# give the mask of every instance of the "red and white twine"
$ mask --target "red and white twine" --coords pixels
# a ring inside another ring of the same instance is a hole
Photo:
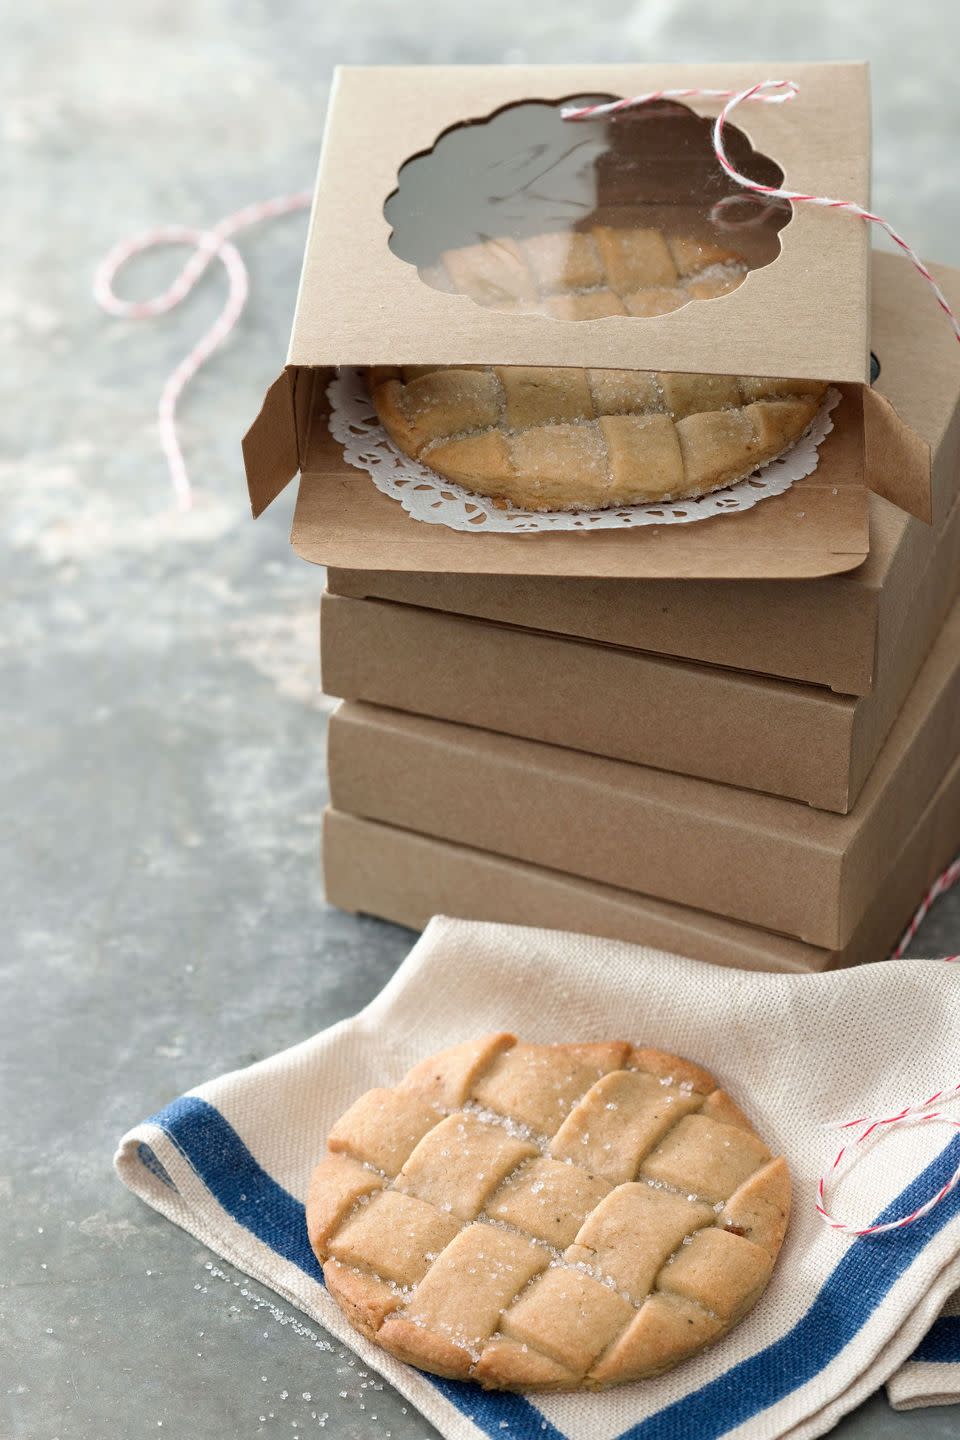
[[[960,855],[935,880],[919,905],[905,932],[891,956],[892,959],[901,959],[936,900],[960,881]],[[943,958],[951,962],[960,961],[960,954]]]
[[[946,1085],[923,1100],[906,1105],[893,1113],[877,1117],[863,1115],[826,1127],[850,1135],[818,1182],[816,1208],[825,1223],[833,1229],[848,1236],[868,1236],[904,1228],[925,1216],[960,1184],[960,1162],[945,1184],[914,1210],[893,1220],[866,1226],[860,1226],[838,1219],[827,1209],[825,1191],[828,1179],[835,1180],[838,1172],[863,1152],[857,1149],[872,1136],[906,1125],[944,1124],[960,1130],[960,1120],[930,1107],[947,1104],[960,1098],[960,1083]],[[960,855],[935,880],[925,895],[890,959],[900,959],[936,900],[960,881]],[[943,957],[946,963],[960,962],[960,954]]]
[[[862,207],[855,202],[762,184],[739,172],[728,157],[724,142],[725,127],[733,111],[741,104],[749,102],[782,103],[793,99],[799,94],[799,87],[794,81],[768,79],[737,92],[704,88],[664,89],[597,105],[565,108],[562,112],[564,120],[579,121],[617,114],[627,109],[662,100],[684,100],[693,98],[726,100],[713,126],[713,146],[718,162],[730,177],[746,190],[768,198],[810,204],[851,214],[866,222],[878,225],[907,256],[931,289],[937,303],[951,324],[956,338],[960,342],[960,322],[940,287],[917,253],[886,219]]]
[[[250,205],[225,217],[210,229],[173,225],[152,228],[114,247],[104,258],[95,274],[93,291],[96,301],[108,314],[129,319],[146,319],[170,311],[185,299],[213,259],[221,261],[228,275],[228,296],[218,317],[165,381],[159,401],[158,416],[160,439],[179,508],[186,510],[192,506],[193,494],[176,429],[176,406],[187,384],[235,326],[245,306],[249,290],[248,273],[242,257],[229,237],[262,221],[310,207],[312,192],[302,191]],[[194,250],[175,279],[163,293],[147,301],[125,301],[117,296],[112,286],[118,272],[134,255],[165,245],[190,245]]]

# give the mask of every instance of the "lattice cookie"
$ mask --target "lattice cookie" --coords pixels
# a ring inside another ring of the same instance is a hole
[[[755,1303],[767,1284],[785,1232],[790,1208],[790,1179],[784,1158],[774,1159],[737,1106],[704,1069],[678,1057],[620,1042],[577,1045],[526,1045],[509,1034],[495,1034],[445,1050],[418,1065],[395,1087],[368,1091],[340,1118],[328,1137],[328,1152],[313,1172],[307,1203],[307,1229],[329,1290],[353,1326],[397,1357],[442,1376],[474,1379],[487,1388],[545,1390],[599,1388],[660,1373],[719,1338]]]
[[[659,229],[595,224],[585,229],[538,235],[523,239],[496,237],[444,252],[438,264],[421,268],[422,279],[435,288],[466,295],[482,306],[504,310],[548,314],[563,320],[585,320],[617,315],[652,316],[671,312],[693,300],[718,298],[739,286],[748,270],[743,258],[710,240],[664,234]]]
[[[456,368],[373,367],[369,380],[374,407],[392,440],[404,452],[469,489],[525,510],[581,510],[697,497],[741,479],[791,446],[810,422],[827,387],[822,382],[699,374],[548,367],[473,366]]]

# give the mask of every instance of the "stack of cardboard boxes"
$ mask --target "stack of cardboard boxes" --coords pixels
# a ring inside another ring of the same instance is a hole
[[[883,367],[878,384],[931,445],[940,479],[931,526],[872,496],[870,557],[844,576],[801,581],[582,580],[331,569],[321,611],[322,684],[343,702],[331,720],[324,865],[330,901],[420,928],[434,912],[565,928],[637,941],[718,962],[768,969],[815,970],[889,954],[928,883],[960,847],[960,479],[957,375],[948,368],[927,385],[908,361],[923,348],[919,336],[884,327],[893,319],[937,339],[939,316],[917,300],[908,263],[876,257],[874,347]]]
[[[293,542],[301,554],[329,565],[321,616],[322,687],[343,701],[329,723],[330,804],[324,827],[324,872],[330,902],[419,928],[435,913],[556,927],[637,941],[716,962],[773,970],[814,971],[889,954],[925,888],[960,846],[960,379],[952,337],[907,260],[863,253],[869,345],[881,367],[875,385],[849,383],[815,475],[746,514],[657,531],[539,537],[462,536],[413,521],[341,457],[328,432],[320,364],[404,359],[389,335],[377,342],[355,325],[318,352],[310,258],[336,250],[335,229],[326,230],[320,188],[290,360],[245,444],[253,508],[262,509],[297,468],[303,474]],[[441,360],[480,360],[498,322],[468,303],[462,331],[434,344]],[[352,134],[370,89],[357,80],[340,106]],[[503,362],[532,363],[544,353],[521,344]],[[960,274],[939,269],[940,283],[960,300]],[[466,302],[431,291],[422,308]],[[396,140],[402,154],[416,150],[417,128]],[[623,361],[606,336],[607,364]]]

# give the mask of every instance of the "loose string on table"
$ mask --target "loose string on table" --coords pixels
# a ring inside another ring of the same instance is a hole
[[[228,277],[228,295],[219,316],[165,381],[158,405],[159,436],[179,509],[189,510],[193,503],[193,493],[176,426],[176,406],[187,384],[234,328],[248,299],[249,279],[244,261],[229,237],[262,221],[309,208],[313,197],[310,191],[299,191],[246,206],[226,216],[209,229],[174,225],[154,227],[113,247],[95,271],[93,297],[108,314],[127,319],[147,319],[175,309],[186,298],[214,258],[222,262]],[[134,256],[165,245],[190,245],[194,250],[172,283],[159,296],[143,301],[126,301],[117,296],[113,287],[118,271]]]

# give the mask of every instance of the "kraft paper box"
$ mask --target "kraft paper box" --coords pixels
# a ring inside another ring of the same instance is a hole
[[[929,656],[852,812],[844,816],[817,811],[797,802],[531,741],[347,701],[330,717],[329,776],[331,804],[343,811],[779,931],[826,949],[843,949],[874,899],[893,850],[900,849],[960,748],[960,604],[956,605]]]
[[[960,760],[943,781],[889,871],[877,884],[874,901],[848,944],[841,950],[828,950],[732,920],[357,817],[328,809],[324,824],[324,875],[328,902],[347,910],[366,913],[420,930],[434,914],[563,929],[649,945],[713,963],[766,971],[810,972],[886,958],[904,932],[919,897],[960,848]]]
[[[937,549],[937,533],[877,496],[870,497],[870,553],[864,564],[850,573],[815,580],[763,582],[501,576],[331,569],[327,586],[337,594],[386,599],[822,685],[841,693],[862,695],[887,680],[905,616],[939,601],[924,581]],[[934,472],[934,530],[943,527],[960,491],[960,376],[955,343],[936,306],[927,304],[909,260],[874,252],[871,344],[882,366],[877,386],[931,448]],[[960,299],[960,272],[936,266],[937,276],[950,294]]]
[[[960,506],[958,502],[912,600],[875,688],[862,698],[834,694],[829,689],[651,655],[642,652],[385,601],[352,599],[327,592],[321,602],[321,673],[324,692],[342,699],[359,700],[801,800],[822,809],[846,813],[854,803],[960,585]]]
[[[339,568],[507,576],[779,579],[839,574],[861,565],[870,548],[869,489],[927,521],[934,515],[931,447],[881,391],[869,387],[870,266],[867,227],[838,212],[807,205],[738,231],[737,244],[750,268],[743,284],[718,298],[695,300],[666,315],[578,320],[505,312],[427,282],[438,255],[491,235],[549,231],[627,211],[642,228],[675,213],[678,232],[694,234],[722,199],[744,204],[741,189],[724,177],[708,146],[717,101],[670,102],[571,125],[560,117],[561,102],[584,96],[613,97],[672,87],[744,88],[762,77],[762,65],[495,66],[350,68],[339,70],[331,101],[287,364],[243,443],[253,513],[260,513],[299,471],[301,478],[293,530],[293,547],[307,560]],[[346,460],[327,427],[327,382],[338,365],[481,364],[650,369],[829,379],[844,395],[814,474],[750,510],[694,524],[549,535],[466,534],[413,520]],[[730,134],[751,171],[864,204],[869,202],[869,92],[865,65],[803,64],[790,67],[800,93],[789,105],[754,104]],[[477,150],[494,118],[512,117],[515,151],[481,164]],[[529,126],[544,125],[550,130],[546,201]],[[465,156],[462,183],[430,183],[430,175],[457,176],[436,161],[454,147]],[[504,194],[492,188],[509,164],[526,178]],[[698,145],[676,144],[677,126],[697,133]]]

